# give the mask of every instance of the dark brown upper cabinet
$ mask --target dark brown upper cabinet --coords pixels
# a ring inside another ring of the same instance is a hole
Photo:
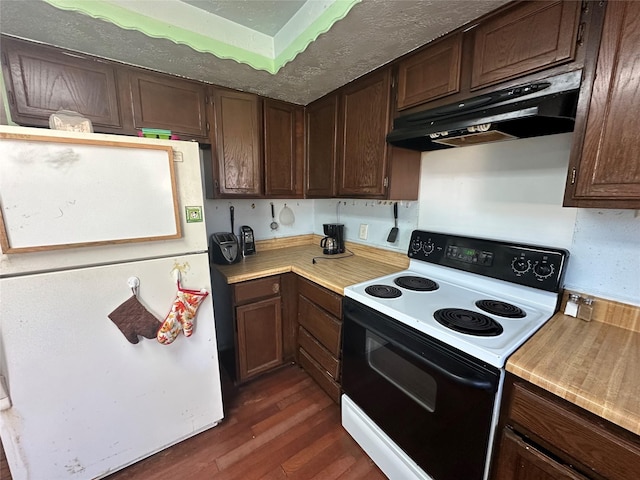
[[[532,2],[521,2],[502,13],[481,21],[474,31],[473,65],[471,77],[471,88],[476,89],[548,68],[574,59],[575,55],[582,2],[574,1],[536,1]]]
[[[110,64],[60,50],[2,37],[2,62],[5,83],[12,121],[22,125],[37,126],[49,126],[49,116],[60,109],[75,111],[90,119],[96,131],[119,132],[123,126],[120,109],[115,67]]]
[[[601,40],[591,53],[594,70],[585,67],[586,75],[580,95],[565,198],[565,206],[611,208],[640,208],[640,162],[637,155],[640,150],[640,138],[636,129],[640,107],[640,29],[640,1],[613,1],[607,3]],[[594,4],[593,9],[604,9],[601,5]]]
[[[463,34],[460,32],[446,37],[441,40],[433,42],[419,52],[398,63],[398,85],[397,108],[399,110],[459,92],[460,86],[462,41]]]
[[[391,69],[386,67],[355,81],[343,88],[340,93],[337,142],[338,146],[338,180],[337,195],[345,197],[366,198],[379,198],[401,200],[417,200],[420,171],[420,152],[391,147],[386,142],[386,135],[390,128],[392,90],[391,85]]]
[[[328,198],[336,196],[336,169],[337,147],[337,130],[339,98],[336,93],[332,93],[308,105],[305,112],[306,144],[306,164],[305,187],[305,198]]]
[[[388,149],[385,137],[390,125],[389,119],[391,90],[391,71],[387,68],[349,84],[341,93],[341,104],[338,143],[339,147],[338,196],[348,196],[385,198],[388,181],[387,172]]]
[[[164,74],[151,72],[65,51],[55,48],[3,37],[2,42],[3,70],[12,120],[20,125],[31,126],[48,126],[50,115],[61,109],[75,111],[90,119],[96,132],[136,135],[141,128],[167,129],[184,139],[209,143],[205,84]]]
[[[271,197],[295,198],[302,196],[303,190],[304,134],[304,107],[270,99],[264,99],[263,106],[264,134],[264,149],[265,195]]]
[[[214,134],[212,138],[215,147],[213,152],[214,162],[213,195],[217,197],[235,196],[258,197],[263,195],[262,140],[262,127],[261,116],[262,106],[261,99],[257,95],[230,90],[214,89],[213,97],[214,123]]]
[[[178,136],[206,140],[208,136],[208,126],[206,112],[206,85],[201,83],[173,77],[132,70],[127,75],[128,83],[130,90],[134,124],[135,129],[147,128],[164,129],[170,130]]]

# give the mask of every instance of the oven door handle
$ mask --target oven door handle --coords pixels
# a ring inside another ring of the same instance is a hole
[[[492,392],[496,392],[496,382],[493,382],[486,380],[459,375],[453,372],[455,368],[447,368],[442,366],[441,364],[435,363],[429,359],[421,355],[419,355],[403,346],[392,342],[396,347],[402,350],[406,353],[416,358],[451,381],[467,387]],[[452,362],[445,357],[440,359],[441,362],[451,364]]]

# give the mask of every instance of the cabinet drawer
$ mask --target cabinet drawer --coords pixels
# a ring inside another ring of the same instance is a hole
[[[299,362],[301,366],[337,404],[340,400],[341,389],[340,385],[332,379],[324,369],[314,360],[310,356],[304,349],[300,348],[299,351]]]
[[[339,361],[327,350],[306,330],[302,327],[299,327],[298,338],[299,346],[303,349],[314,359],[336,380],[338,380],[339,370]]]
[[[523,440],[506,427],[503,431],[500,449],[500,455],[495,466],[495,472],[492,476],[493,480],[532,479],[539,480],[588,480],[576,471],[548,456]]]
[[[235,303],[240,304],[252,301],[257,299],[280,295],[280,276],[272,276],[270,277],[248,281],[236,284],[234,288]]]
[[[302,295],[327,311],[339,319],[342,318],[342,297],[328,290],[318,286],[307,280],[300,278],[298,284],[299,294]]]
[[[600,423],[569,408],[563,406],[560,399],[556,400],[541,395],[531,390],[522,384],[516,383],[513,390],[513,395],[509,411],[510,422],[517,431],[520,426],[543,441],[567,454],[573,459],[581,463],[606,478],[625,479],[636,479],[640,468],[640,443],[632,442],[611,432]]]
[[[337,357],[339,356],[340,347],[341,323],[301,295],[299,296],[298,309],[298,323],[302,326],[312,335],[330,352]]]

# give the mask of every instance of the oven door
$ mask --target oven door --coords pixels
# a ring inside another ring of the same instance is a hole
[[[501,371],[477,360],[349,298],[344,298],[342,385],[345,394],[417,464],[430,476],[436,480],[481,480],[484,475],[497,391],[501,380]]]

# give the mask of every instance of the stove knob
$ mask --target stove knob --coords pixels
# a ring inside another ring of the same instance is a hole
[[[520,257],[515,257],[511,264],[512,269],[517,275],[521,275],[525,273],[530,270],[531,266],[530,261],[524,258]]]
[[[545,263],[537,263],[534,267],[534,273],[538,279],[542,280],[547,278],[551,276],[554,272],[554,268],[553,264]]]
[[[429,255],[434,251],[435,247],[434,243],[430,240],[427,241],[427,242],[423,244],[422,248],[425,254],[428,255]]]
[[[420,251],[422,247],[422,243],[420,239],[418,238],[414,239],[413,239],[410,246],[412,253],[416,253]]]

